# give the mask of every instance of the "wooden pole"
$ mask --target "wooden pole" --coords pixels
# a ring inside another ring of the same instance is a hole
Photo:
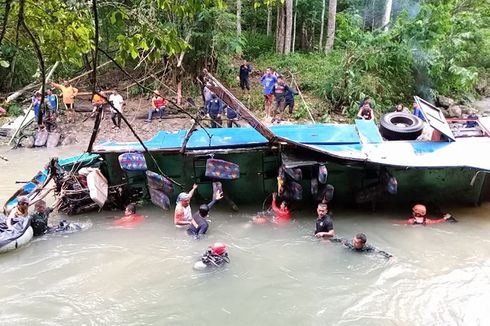
[[[311,119],[313,123],[316,123],[310,110],[308,105],[305,100],[299,87],[299,86],[296,81],[293,74],[290,71],[289,73],[292,78],[292,82],[297,90],[302,100]]]

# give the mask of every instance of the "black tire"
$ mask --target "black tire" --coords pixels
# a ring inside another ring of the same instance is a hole
[[[424,122],[419,118],[413,115],[408,113],[396,112],[392,112],[386,114],[381,117],[379,130],[381,134],[385,139],[390,140],[415,140],[422,133],[424,126]]]

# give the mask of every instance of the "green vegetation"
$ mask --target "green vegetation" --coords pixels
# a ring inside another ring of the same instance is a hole
[[[355,115],[359,100],[366,96],[372,97],[378,114],[392,108],[398,101],[408,105],[414,94],[433,100],[438,94],[459,98],[475,96],[475,86],[490,75],[490,1],[471,0],[394,0],[390,23],[385,26],[383,17],[386,0],[361,1],[338,0],[334,48],[326,52],[328,0],[302,0],[292,1],[266,0],[242,1],[239,9],[237,1],[213,0],[133,0],[117,2],[98,0],[99,46],[129,70],[138,69],[146,74],[165,70],[168,84],[175,88],[182,87],[184,95],[196,95],[198,87],[196,79],[203,67],[220,76],[224,84],[235,87],[238,64],[243,57],[249,60],[257,71],[272,66],[291,83],[293,75],[316,118],[326,121],[335,113],[351,117]],[[23,0],[7,0],[0,5],[0,92],[10,92],[39,78],[39,67],[33,43],[19,21],[23,20],[39,44],[47,67],[60,60],[62,64],[55,78],[73,76],[92,68],[94,47],[94,20],[91,2],[51,0],[42,1],[42,6]],[[247,105],[257,109],[262,107],[261,92],[256,82],[250,97],[243,98]],[[295,118],[308,118],[306,106],[298,100]],[[136,87],[131,87],[130,94],[135,95],[143,93]],[[292,35],[283,35],[288,28],[293,30]],[[294,22],[293,27],[280,24]],[[241,25],[237,26],[238,14]],[[99,62],[107,60],[101,56]]]

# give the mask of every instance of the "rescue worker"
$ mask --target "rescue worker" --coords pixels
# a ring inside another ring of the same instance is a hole
[[[200,239],[206,233],[209,226],[208,221],[205,219],[208,217],[209,211],[214,205],[217,201],[223,198],[223,193],[219,190],[213,197],[214,199],[208,204],[203,204],[199,207],[199,211],[192,216],[191,223],[188,225],[187,234],[193,236],[197,239]]]
[[[447,222],[445,221],[458,222],[451,215],[447,213],[443,215],[443,217],[439,219],[429,219],[426,217],[427,213],[427,209],[425,205],[419,204],[417,204],[413,206],[412,211],[412,215],[406,222],[406,224],[417,225],[435,224],[442,223]]]
[[[223,112],[224,108],[223,102],[222,102],[220,98],[218,98],[216,94],[212,94],[212,96],[211,100],[207,102],[206,112],[209,116],[211,120],[211,128],[221,128],[222,126],[222,118],[221,116]]]
[[[192,219],[192,213],[190,205],[190,202],[196,189],[198,188],[197,184],[194,184],[191,190],[187,193],[183,192],[178,195],[174,215],[174,223],[176,227],[181,227],[186,226],[190,224]]]
[[[331,240],[334,242],[339,242],[349,249],[356,252],[371,253],[376,253],[388,258],[392,257],[392,255],[384,251],[378,249],[371,245],[367,244],[367,239],[366,235],[362,233],[359,233],[353,237],[350,241],[346,239],[342,238],[335,238]]]
[[[263,224],[268,222],[277,223],[282,223],[289,222],[291,218],[291,213],[289,209],[288,205],[286,201],[282,201],[278,208],[277,203],[277,194],[275,191],[272,195],[272,211],[264,212],[253,218],[252,222],[256,224]],[[272,215],[272,219],[271,216],[269,216]]]
[[[40,236],[45,234],[49,231],[48,222],[49,216],[53,209],[47,206],[45,200],[39,200],[34,204],[35,212],[31,216],[31,227],[33,228],[33,232],[34,236]]]
[[[329,213],[327,203],[319,203],[317,207],[317,212],[318,216],[316,222],[315,237],[320,238],[331,238],[335,236],[335,232],[333,226],[333,222],[331,217],[331,213]]]
[[[144,218],[142,215],[136,213],[136,205],[131,203],[132,204],[130,204],[126,206],[124,216],[118,219],[116,219],[113,223],[113,225],[120,226],[134,226],[142,222],[143,222]]]
[[[194,266],[195,269],[201,270],[205,269],[209,267],[220,267],[230,262],[228,254],[226,245],[222,243],[217,242],[207,248],[206,252],[202,255],[201,260],[197,262]]]
[[[6,224],[9,229],[12,227],[12,224],[20,219],[29,217],[28,216],[28,209],[30,202],[29,198],[26,196],[21,196],[17,197],[17,206],[11,210],[11,211],[6,220]]]

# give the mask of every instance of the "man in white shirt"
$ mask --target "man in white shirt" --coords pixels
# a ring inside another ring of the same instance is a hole
[[[115,128],[119,128],[120,130],[121,120],[121,116],[123,108],[124,102],[123,98],[122,97],[118,92],[117,90],[113,90],[112,94],[110,95],[109,100],[112,104],[119,112],[119,113],[111,107],[111,120],[112,120],[114,124],[113,129]]]

